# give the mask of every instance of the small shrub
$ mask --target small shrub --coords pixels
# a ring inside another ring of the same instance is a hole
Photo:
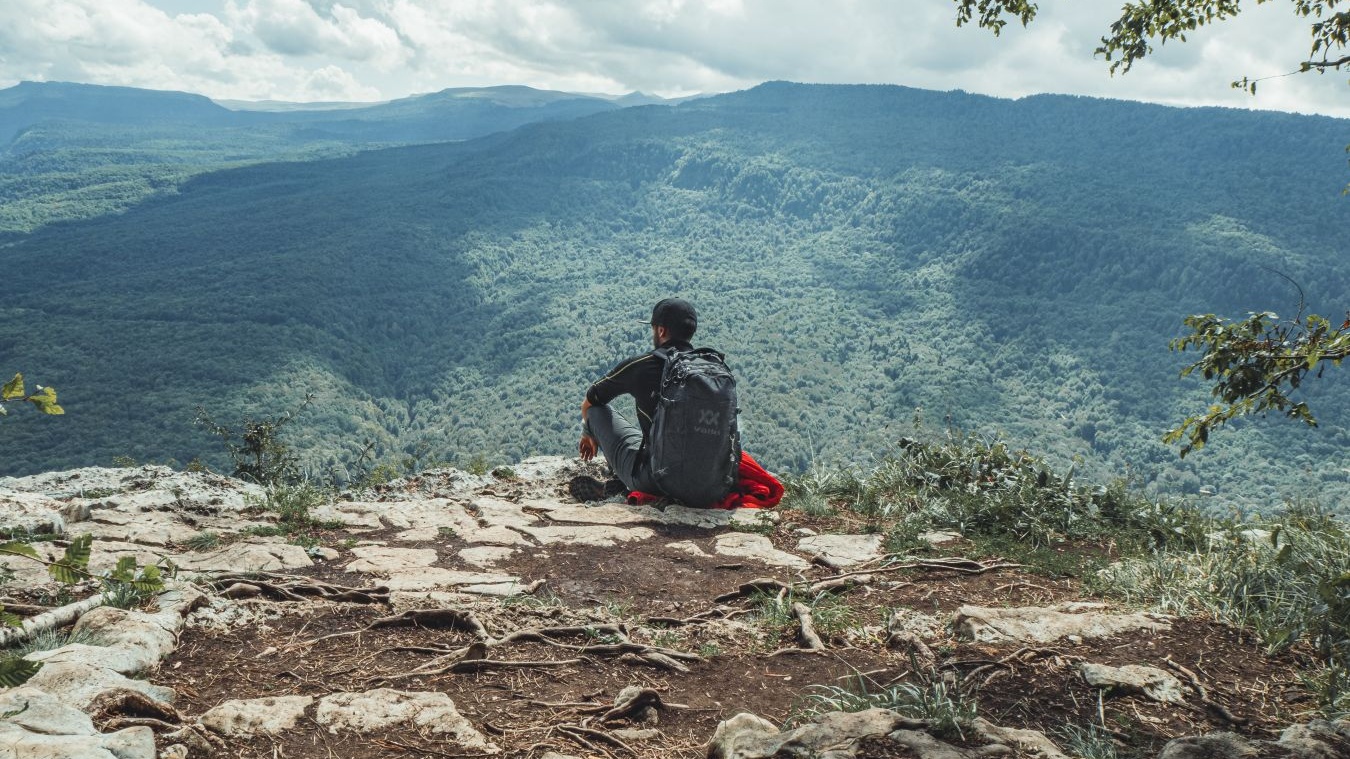
[[[936,679],[920,683],[903,683],[881,686],[859,675],[846,687],[818,685],[809,686],[809,691],[794,710],[790,722],[799,724],[821,714],[835,711],[856,712],[874,708],[888,709],[908,717],[928,720],[935,735],[964,737],[962,728],[977,717],[977,705],[974,700],[961,694],[958,689]]]
[[[1083,726],[1067,724],[1060,727],[1055,734],[1069,754],[1086,759],[1118,759],[1118,753],[1115,741],[1110,733],[1093,724]]]
[[[207,551],[218,547],[221,543],[221,537],[218,533],[210,531],[203,531],[187,539],[184,543],[184,547],[194,551]]]
[[[35,652],[53,650],[69,644],[104,645],[105,641],[95,633],[82,629],[78,631],[73,628],[66,630],[46,629],[37,632],[5,651],[7,655],[22,657]]]

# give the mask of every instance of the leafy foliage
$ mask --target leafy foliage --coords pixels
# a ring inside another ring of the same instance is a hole
[[[1205,445],[1212,430],[1239,416],[1274,410],[1312,426],[1318,425],[1306,402],[1292,400],[1288,394],[1298,389],[1310,372],[1320,379],[1328,365],[1337,366],[1350,354],[1350,312],[1339,328],[1317,314],[1286,322],[1272,312],[1260,312],[1238,322],[1209,314],[1188,317],[1184,322],[1193,332],[1170,343],[1173,350],[1199,349],[1204,355],[1182,371],[1182,377],[1198,372],[1213,385],[1211,394],[1221,401],[1202,414],[1190,416],[1163,438],[1170,444],[1187,438],[1181,450],[1182,456]]]
[[[1148,0],[1125,3],[1117,20],[1111,24],[1110,33],[1102,37],[1095,53],[1109,62],[1111,72],[1128,72],[1135,63],[1153,53],[1153,40],[1161,44],[1169,40],[1185,41],[1187,34],[1207,25],[1217,23],[1237,16],[1242,11],[1240,0]],[[1307,58],[1299,63],[1299,71],[1338,69],[1350,62],[1350,56],[1333,57],[1333,51],[1343,50],[1350,42],[1350,14],[1334,11],[1340,0],[1290,0],[1295,16],[1315,19],[1311,25],[1311,48]],[[1038,9],[1037,4],[1028,0],[956,0],[958,26],[968,23],[978,14],[976,23],[998,35],[1006,24],[1005,15],[1012,16],[1025,26],[1034,19]],[[1256,82],[1247,77],[1233,86],[1255,92]],[[1272,0],[1255,0],[1256,5]]]
[[[4,404],[11,401],[30,402],[42,413],[52,415],[64,415],[64,410],[57,402],[57,396],[55,388],[38,386],[33,394],[26,394],[23,375],[17,372],[13,379],[3,385],[0,389],[0,416],[8,413]]]
[[[0,660],[0,687],[10,688],[21,685],[33,676],[43,665],[39,662],[32,662],[19,657],[7,657]]]
[[[261,418],[245,416],[237,427],[229,427],[216,423],[201,406],[197,407],[196,423],[205,427],[224,442],[234,463],[234,476],[260,484],[287,483],[298,479],[298,460],[281,438],[280,432],[313,403],[314,396],[308,393],[297,407],[277,415],[268,415]]]

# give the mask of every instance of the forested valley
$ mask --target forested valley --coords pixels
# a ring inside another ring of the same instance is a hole
[[[575,450],[580,397],[588,383],[650,339],[640,321],[658,298],[680,294],[700,307],[699,342],[725,351],[741,382],[745,446],[772,470],[802,471],[818,463],[866,463],[908,437],[966,432],[1001,438],[1082,472],[1171,493],[1212,493],[1215,507],[1268,508],[1289,497],[1334,500],[1347,493],[1347,384],[1333,372],[1303,389],[1323,423],[1315,430],[1278,419],[1245,420],[1184,460],[1159,440],[1165,430],[1208,402],[1204,386],[1176,376],[1189,359],[1166,349],[1188,313],[1343,312],[1347,294],[1345,120],[1220,109],[1185,109],[1065,96],[1006,99],[887,86],[769,85],[689,102],[562,115],[481,134],[434,137],[372,120],[341,134],[290,124],[196,126],[51,120],[15,127],[0,161],[0,352],[6,369],[59,389],[65,417],[17,413],[0,420],[6,443],[0,476],[127,460],[228,467],[221,445],[193,421],[197,405],[219,420],[282,412],[316,396],[286,433],[312,473],[346,472],[368,443],[376,460],[465,463]]]

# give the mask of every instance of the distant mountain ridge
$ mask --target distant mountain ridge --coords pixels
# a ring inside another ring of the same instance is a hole
[[[10,141],[21,129],[53,118],[99,124],[160,126],[165,123],[241,127],[283,124],[309,124],[336,122],[331,128],[336,135],[351,134],[355,123],[381,123],[399,133],[399,127],[422,136],[415,139],[464,139],[538,120],[540,115],[507,117],[505,109],[480,112],[486,109],[551,108],[542,118],[568,118],[621,107],[608,100],[591,96],[535,89],[517,85],[476,88],[457,88],[368,105],[333,104],[329,107],[275,107],[271,109],[229,109],[201,95],[123,87],[57,82],[24,82],[0,91],[0,146]],[[482,124],[484,118],[504,118],[504,123]],[[384,136],[382,142],[401,142],[401,136]],[[476,120],[469,125],[455,118],[467,115]],[[409,120],[417,120],[417,127],[407,126]]]
[[[701,341],[727,351],[745,389],[743,423],[749,449],[774,469],[799,469],[884,448],[917,428],[982,430],[1098,472],[1126,473],[1155,487],[1269,505],[1290,492],[1344,493],[1337,462],[1347,445],[1345,384],[1333,377],[1308,389],[1324,416],[1322,430],[1247,422],[1183,462],[1157,440],[1164,428],[1206,399],[1175,376],[1185,360],[1165,348],[1186,313],[1286,309],[1298,298],[1272,267],[1302,283],[1310,309],[1335,314],[1350,286],[1350,265],[1342,257],[1345,120],[1217,109],[1182,109],[1061,96],[1009,100],[896,87],[773,84],[664,108],[613,109],[572,120],[536,123],[470,141],[398,148],[299,163],[266,163],[206,174],[120,215],[45,230],[0,249],[9,279],[0,349],[36,380],[59,387],[68,415],[61,420],[9,417],[4,424],[16,450],[6,475],[131,458],[220,461],[215,442],[191,428],[192,406],[204,404],[218,416],[286,407],[310,389],[320,401],[294,428],[296,446],[318,472],[342,465],[369,439],[379,455],[464,460],[567,451],[575,447],[576,406],[587,383],[647,340],[631,323],[665,294],[690,297],[703,313]]]

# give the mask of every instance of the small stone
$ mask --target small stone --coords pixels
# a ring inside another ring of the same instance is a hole
[[[733,532],[716,536],[714,552],[720,555],[755,559],[769,565],[795,569],[806,569],[810,567],[809,562],[796,555],[777,550],[767,536],[740,532]]]
[[[1129,665],[1118,667],[1086,662],[1080,668],[1085,681],[1093,687],[1118,690],[1128,693],[1138,692],[1160,703],[1184,704],[1186,689],[1177,678],[1165,671],[1152,667],[1137,665]]]
[[[200,718],[202,725],[215,732],[226,736],[277,735],[293,730],[315,698],[309,696],[282,696],[254,699],[246,699],[226,701],[209,710]]]
[[[804,538],[798,542],[798,550],[825,559],[830,566],[847,567],[877,558],[881,553],[882,536],[878,534],[870,535],[817,535]]]

